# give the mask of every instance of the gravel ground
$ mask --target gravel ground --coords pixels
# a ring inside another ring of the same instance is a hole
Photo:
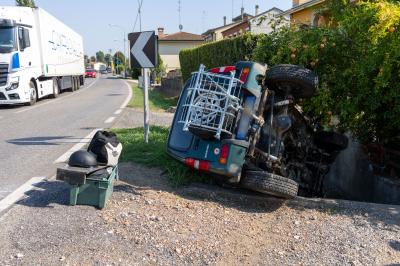
[[[125,182],[118,182],[111,200],[103,211],[87,206],[68,206],[68,187],[63,183],[52,181],[38,184],[37,189],[28,193],[26,197],[0,218],[0,265],[182,265],[256,265],[400,265],[400,206],[394,206],[340,201],[300,199],[286,202],[239,190],[228,190],[210,185],[194,185],[178,189],[172,188],[159,170],[146,168],[133,164],[121,164],[119,173]]]

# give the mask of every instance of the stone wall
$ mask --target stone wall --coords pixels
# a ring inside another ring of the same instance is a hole
[[[174,78],[162,78],[161,81],[161,88],[159,88],[160,92],[167,97],[179,97],[182,89],[183,85],[182,77],[176,77]]]

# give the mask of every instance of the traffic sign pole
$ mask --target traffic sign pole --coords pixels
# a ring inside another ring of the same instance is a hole
[[[147,144],[149,140],[149,109],[148,98],[150,83],[149,69],[157,66],[157,62],[158,48],[157,38],[154,31],[148,31],[146,32],[142,32],[130,33],[128,37],[130,44],[130,52],[131,50],[130,59],[131,67],[134,68],[135,67],[142,68],[143,87],[144,101],[144,139]]]
[[[144,97],[144,139],[147,144],[149,140],[149,115],[148,95],[149,87],[150,84],[149,79],[149,70],[148,68],[144,68],[143,71],[144,87],[143,85]]]

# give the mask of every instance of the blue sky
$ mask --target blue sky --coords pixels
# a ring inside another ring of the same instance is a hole
[[[96,51],[101,50],[106,51],[110,49],[115,50],[123,50],[123,31],[117,28],[109,28],[108,23],[117,24],[123,26],[128,33],[132,31],[137,12],[138,6],[137,0],[68,0],[35,0],[36,4],[55,16],[82,35],[84,39],[85,51],[88,55],[94,55]],[[181,0],[182,6],[182,17],[183,31],[200,34],[209,28],[220,26],[223,22],[223,16],[227,16],[229,21],[232,16],[232,0]],[[173,33],[179,31],[178,0],[143,0],[142,17],[142,30],[155,30],[160,26],[164,27],[166,33]],[[292,0],[243,0],[243,4],[246,12],[254,15],[255,5],[259,4],[261,13],[262,12],[274,6],[285,10],[291,7]],[[239,15],[242,4],[242,0],[233,0],[234,4],[234,16]],[[0,5],[14,5],[14,0],[0,0]],[[137,25],[135,31],[139,31],[139,25]]]

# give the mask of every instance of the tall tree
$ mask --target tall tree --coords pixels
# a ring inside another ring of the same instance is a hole
[[[16,0],[16,5],[19,6],[29,7],[33,8],[36,7],[34,0]]]
[[[96,57],[95,56],[91,56],[90,59],[91,62],[95,63],[96,61]]]
[[[121,73],[121,71],[123,68],[125,62],[125,58],[124,54],[120,51],[117,51],[114,55],[114,63],[116,67],[118,65],[117,69],[118,73]]]
[[[87,66],[91,63],[90,62],[88,55],[84,55],[84,61],[85,67],[89,67]]]
[[[105,63],[109,66],[111,65],[112,59],[112,55],[110,54],[106,54],[104,58],[105,59]]]
[[[96,58],[97,62],[101,62],[104,63],[105,61],[105,57],[104,52],[100,51],[96,52]]]

